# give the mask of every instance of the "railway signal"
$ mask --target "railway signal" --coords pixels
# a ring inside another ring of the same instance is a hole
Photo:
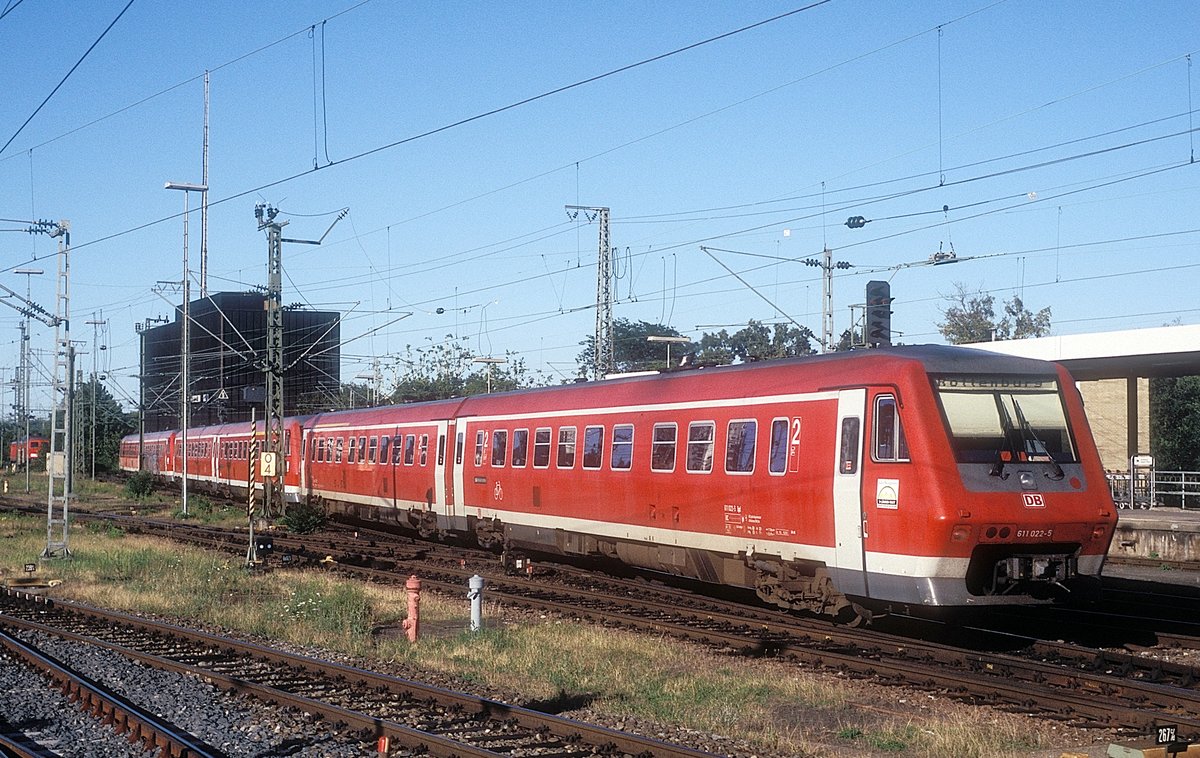
[[[891,314],[890,305],[893,299],[890,295],[890,284],[886,281],[872,280],[866,284],[866,342],[868,347],[891,347],[891,337],[890,320]]]

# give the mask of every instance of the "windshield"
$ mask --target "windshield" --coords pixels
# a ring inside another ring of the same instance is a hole
[[[1056,466],[1060,463],[1077,461],[1057,382],[1053,377],[1019,377],[964,375],[933,376],[957,461],[961,463],[986,463],[1002,466],[1006,463],[1043,462]]]

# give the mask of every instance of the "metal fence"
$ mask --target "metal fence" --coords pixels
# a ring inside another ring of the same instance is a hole
[[[1136,508],[1143,509],[1152,507],[1200,508],[1200,471],[1159,471],[1152,469],[1136,469],[1131,485],[1130,474],[1126,472],[1108,472],[1107,477],[1114,500],[1119,508]]]

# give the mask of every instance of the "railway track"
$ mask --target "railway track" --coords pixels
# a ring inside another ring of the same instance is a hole
[[[993,653],[801,619],[782,613],[694,595],[681,596],[678,591],[553,567],[546,573],[566,575],[566,580],[550,585],[545,575],[532,579],[512,576],[465,561],[472,551],[448,550],[425,543],[391,545],[360,535],[274,536],[275,552],[288,555],[295,564],[334,560],[321,565],[367,580],[393,583],[419,572],[424,587],[459,595],[472,573],[485,574],[488,597],[511,606],[704,643],[743,654],[781,655],[809,666],[936,691],[956,698],[1098,727],[1126,729],[1141,733],[1163,721],[1177,723],[1184,732],[1200,733],[1200,673],[1195,668],[1118,652],[1006,635],[992,643],[1021,647],[1019,654]],[[223,549],[240,549],[244,534],[203,527],[195,538],[200,544]],[[177,524],[129,524],[134,530],[191,540]]]
[[[132,616],[74,604],[62,604],[23,593],[7,591],[0,597],[0,625],[95,644],[153,667],[188,675],[285,707],[320,716],[326,724],[342,724],[368,742],[386,744],[390,748],[438,756],[550,755],[569,758],[600,754],[698,758],[706,753],[489,700],[317,659],[282,652],[254,644]]]
[[[102,725],[111,726],[118,734],[127,735],[128,741],[141,743],[148,752],[161,751],[158,755],[173,758],[210,758],[220,755],[209,746],[202,743],[185,730],[133,703],[112,689],[74,670],[47,653],[7,632],[0,630],[0,646],[11,656],[50,679],[63,694],[83,711],[98,719]],[[20,755],[36,755],[42,754],[26,741],[20,741],[15,736],[10,739],[8,748]]]
[[[852,630],[775,611],[652,586],[644,582],[602,576],[572,567],[542,565],[533,579],[509,576],[498,570],[494,555],[349,529],[320,535],[299,536],[273,535],[277,562],[286,559],[296,565],[319,563],[326,568],[374,581],[395,583],[419,572],[425,587],[459,596],[472,573],[486,575],[488,598],[515,607],[696,641],[741,654],[767,654],[787,657],[808,666],[930,690],[947,696],[1090,726],[1124,729],[1141,734],[1164,720],[1179,725],[1183,733],[1200,734],[1200,675],[1193,667],[1121,652],[981,630],[966,630],[975,637],[970,649],[865,630]],[[109,516],[127,529],[177,539],[217,549],[245,553],[245,532]],[[1174,644],[1194,644],[1197,640],[1179,636]],[[985,651],[997,648],[1014,650],[1010,655]],[[934,637],[927,629],[916,634]]]

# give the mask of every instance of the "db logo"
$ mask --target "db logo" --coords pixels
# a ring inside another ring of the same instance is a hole
[[[1023,494],[1024,507],[1045,507],[1045,502],[1043,496],[1040,494]]]

